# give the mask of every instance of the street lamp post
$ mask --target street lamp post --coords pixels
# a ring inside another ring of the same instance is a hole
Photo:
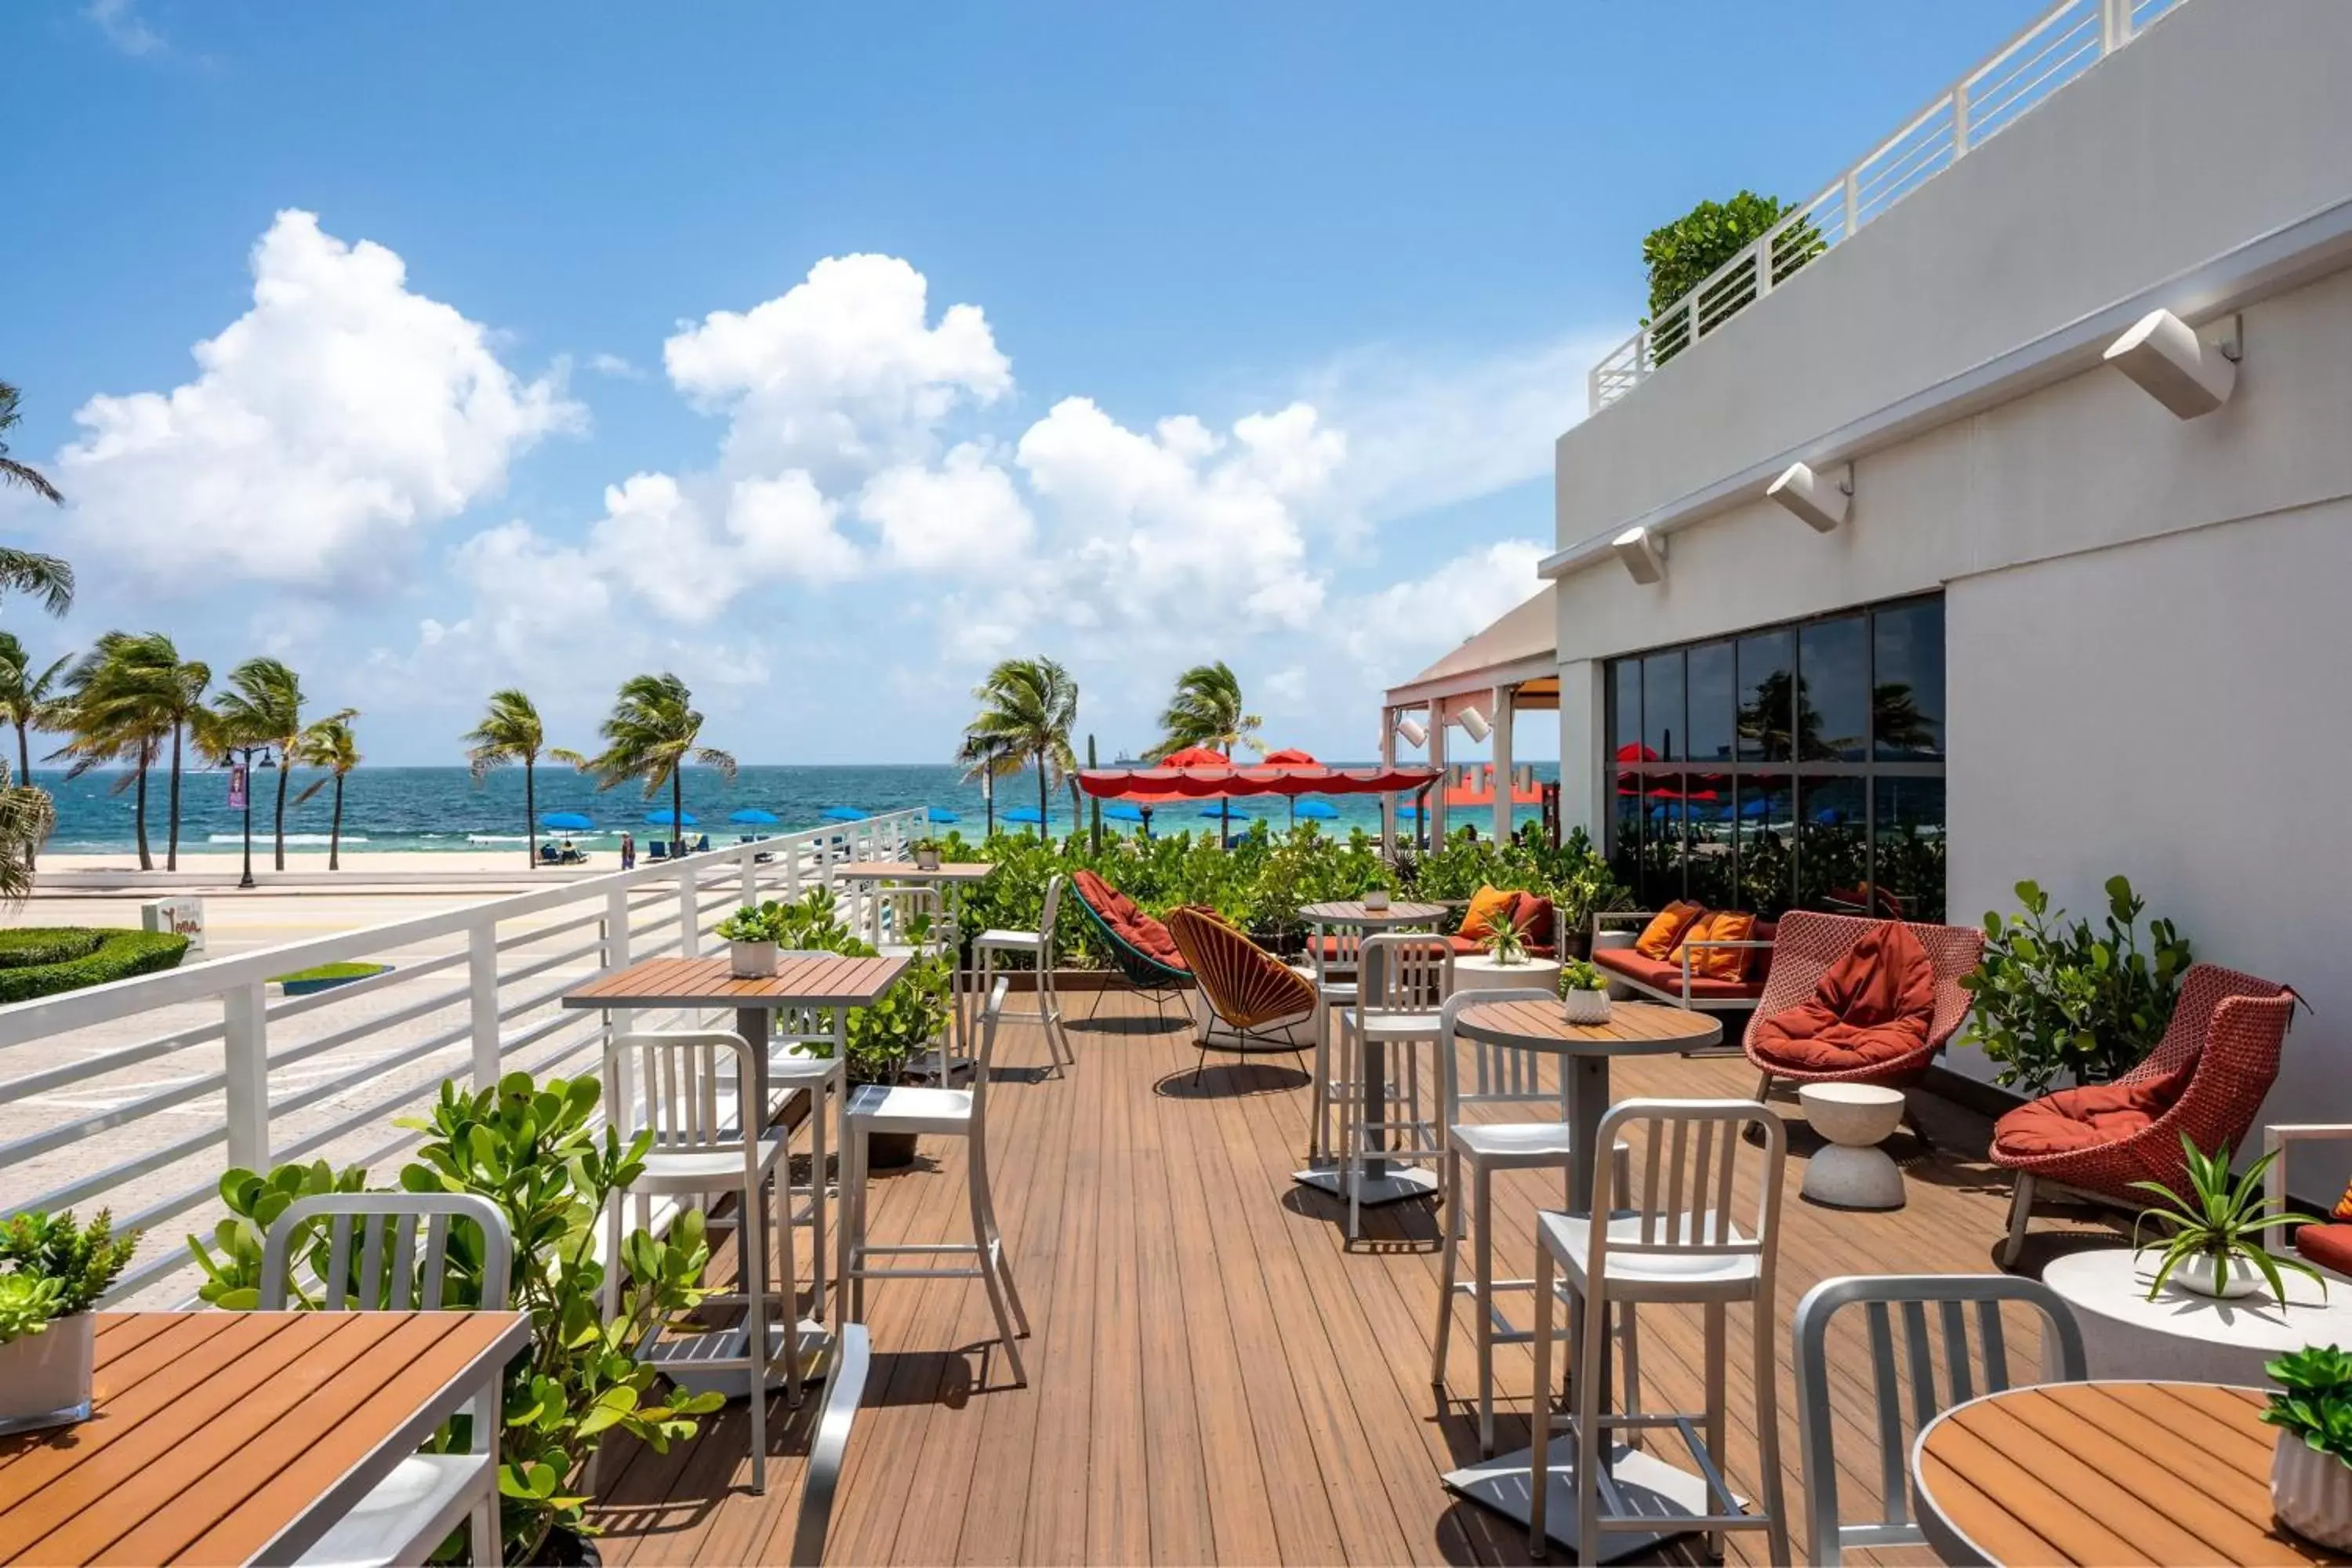
[[[243,869],[238,886],[242,890],[256,888],[252,864],[252,807],[255,759],[258,754],[260,768],[268,769],[275,766],[268,744],[228,747],[226,754],[237,758],[238,773],[235,782],[243,801]]]

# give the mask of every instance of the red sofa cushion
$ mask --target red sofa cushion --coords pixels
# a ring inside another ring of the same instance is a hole
[[[1676,996],[1681,995],[1682,966],[1679,961],[1651,959],[1628,947],[1593,950],[1591,960],[1598,966]],[[1694,999],[1722,1000],[1753,999],[1762,994],[1763,985],[1760,980],[1730,980],[1693,974],[1689,993]]]
[[[2340,1274],[2352,1275],[2352,1223],[2303,1225],[2294,1233],[2295,1249],[2307,1260]]]
[[[1900,922],[1887,921],[1870,931],[1821,978],[1811,999],[1758,1021],[1749,1032],[1749,1046],[1767,1059],[1809,1072],[1841,1072],[1870,1068],[1914,1055],[1925,1047],[1934,1010],[1933,968],[1918,938]]]
[[[1531,893],[1521,892],[1509,915],[1513,924],[1532,951],[1539,950],[1548,954],[1556,945],[1556,911],[1552,901]]]
[[[2086,1085],[2055,1092],[2004,1114],[1995,1124],[1993,1148],[2001,1153],[2023,1158],[2071,1152],[2117,1143],[2142,1131],[2171,1107],[2188,1087],[2188,1070],[2137,1081]]]

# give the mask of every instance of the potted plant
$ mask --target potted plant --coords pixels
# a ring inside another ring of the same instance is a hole
[[[1367,910],[1377,913],[1385,911],[1390,908],[1391,892],[1384,883],[1376,883],[1364,890],[1361,900]]]
[[[936,871],[941,864],[941,846],[936,839],[925,838],[916,842],[913,847],[914,862],[919,868],[927,871]]]
[[[2307,1348],[2267,1363],[2264,1371],[2281,1388],[2272,1394],[2260,1419],[2281,1429],[2274,1449],[2271,1486],[2273,1509],[2280,1524],[2318,1544],[2341,1552],[2352,1551],[2352,1355],[2332,1345]]]
[[[1523,966],[1528,960],[1523,932],[1507,920],[1499,920],[1493,923],[1485,936],[1480,939],[1482,946],[1498,968]]]
[[[128,1265],[137,1243],[137,1234],[115,1237],[106,1210],[83,1227],[69,1211],[57,1215],[30,1212],[16,1215],[0,1230],[0,1431],[26,1430],[68,1424],[87,1418],[91,1409],[95,1322],[90,1311]]]
[[[2155,1301],[2168,1279],[2197,1294],[2223,1299],[2245,1298],[2266,1288],[2282,1305],[2286,1300],[2282,1269],[2291,1269],[2319,1283],[2324,1296],[2326,1282],[2315,1268],[2298,1259],[2275,1257],[2261,1245],[2260,1236],[2269,1226],[2314,1222],[2314,1216],[2293,1213],[2264,1200],[2263,1177],[2279,1153],[2275,1150],[2253,1163],[2242,1175],[2232,1177],[2228,1144],[2208,1157],[2184,1133],[2182,1140],[2189,1189],[2185,1196],[2153,1180],[2130,1184],[2159,1200],[2136,1218],[2133,1240],[2135,1255],[2157,1248],[2140,1242],[2141,1226],[2155,1224],[2169,1228],[2147,1298]]]
[[[1608,989],[1609,982],[1603,971],[1585,959],[1569,959],[1563,963],[1559,982],[1565,1020],[1570,1024],[1597,1025],[1609,1023],[1611,1016],[1611,1001]]]
[[[779,938],[783,934],[781,906],[772,901],[762,905],[744,905],[727,916],[716,928],[716,934],[730,944],[730,973],[737,978],[772,977],[777,971]]]

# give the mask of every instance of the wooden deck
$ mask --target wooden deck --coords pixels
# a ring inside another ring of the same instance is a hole
[[[1292,1058],[1213,1056],[1196,1086],[1189,1038],[1124,993],[1110,993],[1097,1018],[1072,1022],[1079,1062],[1065,1079],[1045,1079],[1043,1037],[1029,1026],[1005,1029],[1005,1077],[991,1092],[991,1151],[1003,1229],[1033,1321],[1028,1387],[1011,1387],[982,1290],[971,1280],[875,1281],[867,1292],[875,1373],[853,1436],[827,1555],[835,1563],[1517,1563],[1528,1560],[1524,1529],[1450,1496],[1438,1477],[1477,1454],[1469,1313],[1457,1316],[1449,1402],[1439,1411],[1429,1377],[1437,1290],[1436,1221],[1427,1203],[1368,1212],[1365,1240],[1345,1246],[1337,1201],[1292,1184],[1306,1146],[1308,1090]],[[1946,1101],[1916,1097],[1936,1152],[1898,1134],[1911,1204],[1892,1215],[1829,1212],[1796,1199],[1810,1134],[1793,1124],[1776,1315],[1785,1487],[1797,1559],[1806,1560],[1788,1318],[1813,1281],[1844,1273],[1990,1271],[2007,1186],[1980,1159],[1986,1124]],[[769,1492],[749,1493],[746,1416],[737,1405],[667,1456],[619,1445],[604,1457],[598,1515],[607,1563],[782,1563],[791,1539],[814,1401],[792,1413],[777,1399],[770,1415]],[[876,1183],[876,1240],[954,1240],[967,1231],[960,1152]],[[1652,1308],[1642,1318],[1645,1405],[1698,1408],[1703,1340],[1697,1313]],[[1618,1096],[1738,1097],[1753,1092],[1754,1075],[1737,1056],[1626,1060],[1613,1077]],[[1859,1380],[1839,1387],[1841,1493],[1851,1511],[1875,1504],[1878,1467]],[[1559,1202],[1558,1182],[1517,1175],[1498,1183],[1498,1273],[1528,1272],[1535,1208]],[[1750,1496],[1758,1477],[1744,1308],[1732,1310],[1727,1473]],[[1501,1449],[1525,1447],[1530,1359],[1525,1346],[1498,1350]],[[1731,1537],[1734,1557],[1761,1560],[1761,1533]],[[2030,1359],[2034,1337],[2020,1327],[2011,1345]]]

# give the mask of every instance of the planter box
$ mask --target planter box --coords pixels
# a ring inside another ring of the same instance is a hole
[[[50,1323],[43,1331],[0,1344],[0,1433],[32,1430],[75,1423],[89,1418],[91,1405],[95,1317],[85,1311]]]

